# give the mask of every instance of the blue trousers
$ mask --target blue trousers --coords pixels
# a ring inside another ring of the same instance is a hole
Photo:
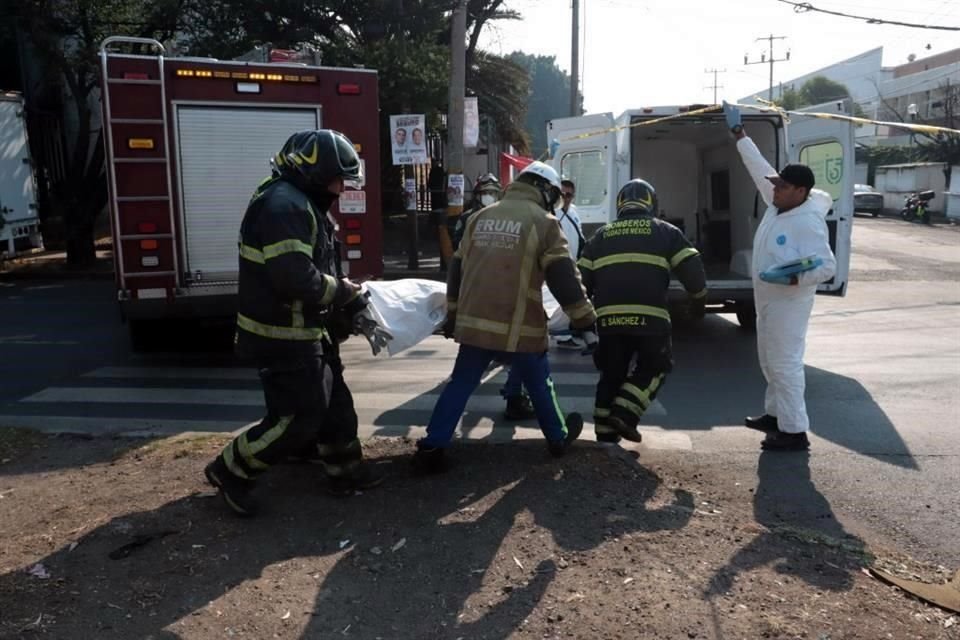
[[[417,443],[420,448],[447,447],[470,397],[480,383],[483,374],[492,360],[496,358],[509,362],[511,367],[529,393],[541,429],[548,441],[557,442],[566,439],[567,431],[564,417],[560,408],[554,385],[550,375],[547,353],[514,353],[494,351],[461,344],[451,378],[438,399],[427,428],[427,436]]]

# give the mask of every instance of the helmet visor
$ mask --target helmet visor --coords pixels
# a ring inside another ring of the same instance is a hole
[[[357,171],[351,174],[343,174],[344,186],[349,189],[360,190],[364,189],[365,185],[365,179],[364,162],[361,158]]]
[[[334,135],[339,177],[343,178],[345,186],[352,189],[362,189],[365,185],[363,161],[359,157],[353,145],[346,137],[341,134]]]

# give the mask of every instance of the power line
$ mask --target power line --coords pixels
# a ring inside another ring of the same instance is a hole
[[[579,100],[579,79],[580,69],[579,56],[580,34],[579,21],[580,5],[579,0],[572,0],[572,37],[570,99],[570,106],[569,108],[571,117],[581,115]]]
[[[806,2],[794,2],[790,0],[779,0],[777,1],[793,6],[795,13],[818,12],[843,17],[867,21],[868,24],[883,24],[915,28],[928,29],[951,31],[960,31],[960,27],[956,27],[937,25],[928,25],[889,20],[849,14],[841,12],[817,8],[811,4]]]
[[[766,40],[769,42],[768,55],[769,53],[769,60],[765,59],[767,54],[761,54],[761,58],[759,61],[749,62],[747,54],[744,57],[744,65],[761,64],[769,64],[769,94],[768,98],[772,103],[773,99],[773,80],[774,62],[790,61],[790,52],[788,49],[785,58],[775,59],[773,46],[774,40],[784,40],[787,36],[773,36],[772,34],[766,37],[761,37],[756,39],[757,41]]]
[[[725,87],[722,85],[718,85],[717,81],[719,73],[726,73],[726,69],[720,69],[715,68],[711,69],[706,69],[704,72],[708,74],[713,74],[713,85],[708,85],[704,88],[713,89],[713,104],[718,104],[717,99],[717,89]]]

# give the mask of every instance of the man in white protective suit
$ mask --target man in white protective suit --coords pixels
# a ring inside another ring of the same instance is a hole
[[[835,276],[836,260],[830,247],[825,217],[834,202],[828,193],[814,188],[814,173],[804,164],[789,164],[778,173],[763,156],[753,141],[744,132],[738,107],[724,103],[726,121],[737,140],[736,146],[767,207],[754,238],[751,269],[757,314],[757,338],[759,363],[767,383],[764,416],[746,418],[745,426],[768,434],[761,444],[763,450],[790,451],[809,449],[808,435],[809,422],[804,399],[805,380],[803,360],[806,334],[817,286]]]

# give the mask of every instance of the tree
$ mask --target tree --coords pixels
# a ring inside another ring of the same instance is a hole
[[[801,100],[799,92],[792,88],[787,88],[782,94],[780,98],[777,102],[784,110],[795,110],[801,107]]]
[[[476,55],[476,62],[467,85],[467,91],[478,96],[478,106],[481,114],[488,116],[495,125],[501,140],[514,146],[519,154],[529,154],[531,150],[531,140],[525,124],[528,108],[530,77],[526,68],[509,58],[478,51]]]
[[[530,136],[533,156],[539,155],[547,150],[546,122],[552,119],[569,115],[570,76],[558,67],[554,56],[533,56],[518,51],[509,55],[510,60],[527,69],[530,75],[529,96],[526,117],[526,132]]]
[[[774,102],[786,110],[797,110],[805,107],[843,100],[852,99],[848,88],[843,84],[829,79],[824,76],[815,76],[804,83],[798,91],[791,87],[784,90],[779,100]],[[853,115],[860,117],[865,117],[865,113],[858,103],[853,102]]]
[[[823,103],[846,99],[850,98],[850,93],[846,85],[832,80],[824,76],[815,76],[804,83],[799,91],[799,102],[798,106],[818,105]]]
[[[938,87],[942,93],[942,98],[931,105],[935,112],[929,120],[901,112],[885,98],[878,84],[874,83],[884,109],[884,118],[892,121],[909,122],[920,124],[929,124],[954,129],[960,128],[960,85],[952,84],[949,79]],[[916,141],[916,147],[907,147],[910,161],[936,162],[945,164],[944,172],[948,185],[951,185],[951,167],[960,163],[960,135],[939,132],[933,133],[923,131],[911,134],[911,139]],[[937,114],[937,110],[942,111],[942,116]],[[876,160],[871,156],[871,162]],[[881,157],[879,164],[883,164]]]
[[[176,14],[180,4],[175,0],[35,0],[15,4],[12,15],[25,37],[29,50],[43,70],[43,86],[30,88],[40,95],[61,95],[61,84],[65,89],[64,119],[74,125],[67,128],[65,171],[62,179],[50,185],[50,215],[63,217],[66,235],[67,263],[72,266],[89,265],[95,260],[93,231],[95,219],[105,206],[107,197],[102,129],[94,129],[99,72],[97,53],[101,41],[108,36],[121,32],[170,38],[176,28]]]

